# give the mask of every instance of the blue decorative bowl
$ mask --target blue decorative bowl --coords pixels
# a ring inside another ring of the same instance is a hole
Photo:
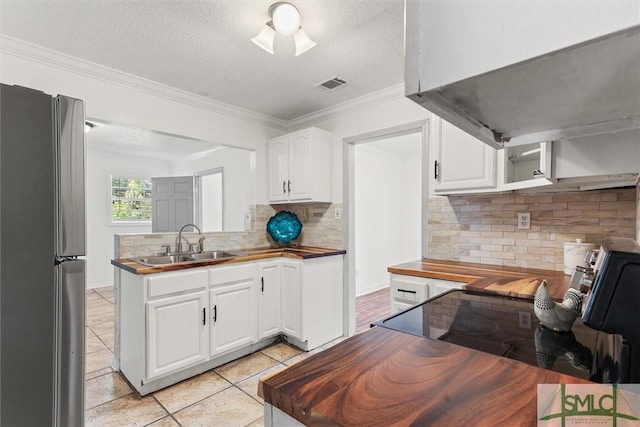
[[[275,243],[287,245],[299,237],[302,229],[302,224],[294,213],[286,211],[281,211],[269,219],[267,225],[267,231]]]

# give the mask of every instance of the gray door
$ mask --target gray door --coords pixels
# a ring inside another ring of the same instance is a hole
[[[194,222],[194,185],[192,176],[187,176],[183,177],[157,177],[151,179],[152,185],[152,232],[177,232],[182,225]]]

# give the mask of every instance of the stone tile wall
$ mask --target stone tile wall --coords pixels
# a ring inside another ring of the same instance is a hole
[[[430,198],[428,210],[429,258],[510,266],[563,270],[563,243],[580,238],[585,242],[598,243],[605,237],[614,236],[635,238],[639,209],[636,193],[640,193],[640,187],[618,189],[575,192],[524,194],[506,194],[436,197]],[[516,216],[518,212],[531,212],[531,230],[516,230]]]
[[[279,211],[287,210],[296,214],[303,225],[300,244],[307,246],[317,246],[336,249],[343,249],[343,221],[334,219],[334,208],[342,208],[342,204],[330,204],[310,203],[308,204],[274,205],[260,205],[252,206],[250,210],[253,218],[252,231],[240,232],[232,232],[202,233],[205,237],[204,246],[205,250],[227,250],[270,246],[271,242],[266,232],[266,225],[270,217]],[[114,258],[127,258],[154,255],[162,251],[162,245],[171,245],[172,250],[175,250],[175,241],[178,233],[152,233],[148,234],[115,234],[114,239]],[[197,242],[199,233],[182,233],[191,242]]]

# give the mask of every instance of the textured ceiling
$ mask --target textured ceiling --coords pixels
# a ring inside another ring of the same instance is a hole
[[[184,137],[146,130],[98,122],[92,122],[96,125],[85,137],[88,150],[119,154],[126,153],[127,155],[171,161],[184,160],[191,156],[209,153],[217,149],[223,148],[222,144],[192,139],[188,139]]]
[[[0,33],[203,96],[285,120],[290,120],[369,93],[401,83],[403,79],[403,43],[404,13],[403,0],[296,0],[290,1],[301,11],[303,29],[318,46],[295,58],[293,40],[277,35],[274,45],[275,56],[265,52],[250,41],[260,30],[268,18],[267,10],[272,1],[245,0],[189,1],[120,1],[114,0],[62,1],[0,0]],[[321,91],[313,86],[337,76],[351,83],[330,92]]]

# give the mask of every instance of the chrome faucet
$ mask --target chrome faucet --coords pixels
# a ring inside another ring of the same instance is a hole
[[[194,228],[194,230],[197,230],[200,235],[202,235],[201,231],[196,225],[192,224],[185,224],[180,228],[179,233],[176,240],[176,252],[178,253],[182,253],[182,239],[184,239],[187,243],[187,245],[190,245],[189,241],[184,236],[183,238],[182,233],[185,228],[190,226]],[[205,238],[201,237],[201,241]]]

